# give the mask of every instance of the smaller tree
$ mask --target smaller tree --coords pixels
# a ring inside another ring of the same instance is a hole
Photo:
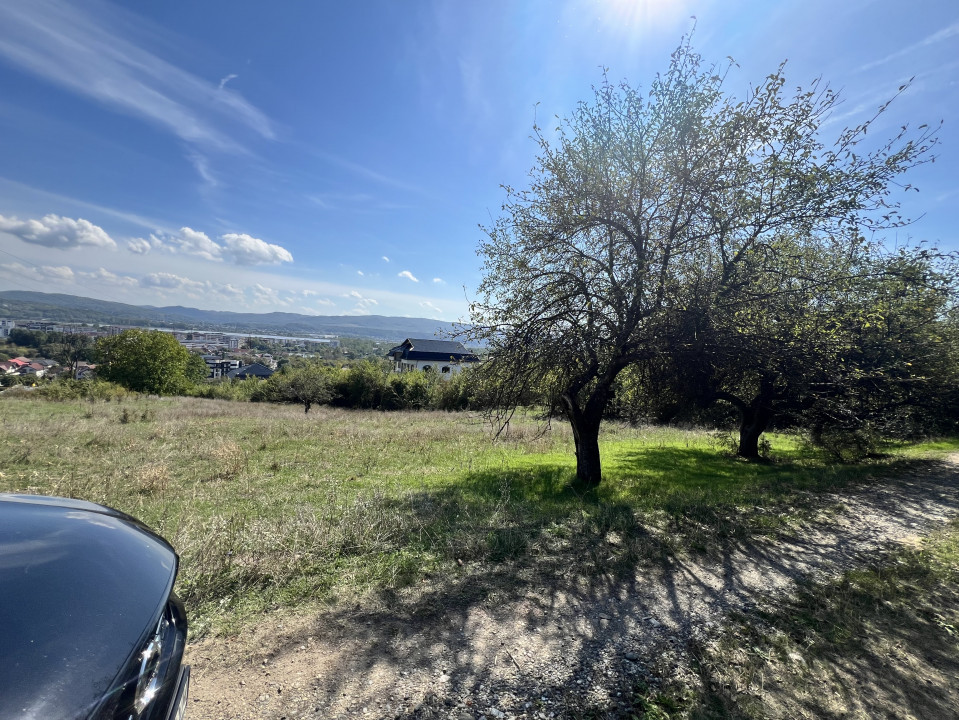
[[[99,366],[97,370],[98,376],[124,386],[131,390],[161,395],[179,393],[185,389],[196,369],[196,364],[191,362],[191,355],[170,333],[137,329],[131,329],[114,336],[98,339],[96,349]]]
[[[333,384],[328,374],[318,365],[312,364],[294,369],[281,375],[281,385],[283,394],[289,402],[303,404],[305,413],[309,413],[312,404],[324,404],[329,402],[333,394]]]
[[[185,370],[185,376],[187,381],[194,384],[201,382],[208,377],[210,371],[206,362],[200,354],[191,351]]]
[[[89,336],[81,334],[63,334],[60,341],[50,346],[50,352],[45,353],[53,358],[63,365],[70,367],[70,377],[75,377],[79,362],[89,360],[94,357],[94,344]]]

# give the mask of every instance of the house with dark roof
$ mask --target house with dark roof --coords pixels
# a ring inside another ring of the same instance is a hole
[[[225,376],[229,379],[245,379],[249,377],[256,377],[262,379],[269,378],[275,371],[259,363],[253,363],[229,371]]]
[[[461,342],[440,340],[407,338],[404,342],[390,350],[387,355],[393,362],[395,372],[426,371],[434,371],[443,376],[450,376],[460,372],[465,367],[480,360],[466,349]]]

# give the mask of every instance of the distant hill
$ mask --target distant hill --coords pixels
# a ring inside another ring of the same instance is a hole
[[[316,316],[279,312],[261,314],[203,310],[181,306],[161,307],[131,305],[63,294],[22,291],[0,291],[0,316],[16,320],[33,320],[46,319],[58,322],[80,322],[205,330],[276,335],[324,334],[390,340],[400,340],[407,337],[431,337],[452,331],[453,323],[429,319],[375,315],[357,316]]]

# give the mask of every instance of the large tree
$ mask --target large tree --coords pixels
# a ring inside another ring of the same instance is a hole
[[[98,363],[97,373],[99,377],[116,382],[132,390],[162,395],[180,393],[189,383],[198,380],[197,375],[206,372],[205,365],[202,370],[186,349],[168,332],[128,329],[114,336],[99,339],[96,344]]]
[[[551,133],[533,125],[539,152],[527,189],[505,188],[507,197],[478,252],[484,259],[484,278],[472,307],[473,335],[489,344],[489,357],[483,371],[498,387],[494,405],[507,411],[523,400],[532,386],[545,392],[570,421],[575,441],[578,480],[590,488],[602,478],[598,438],[600,425],[618,375],[626,368],[670,351],[682,312],[696,307],[717,288],[734,287],[741,266],[751,259],[774,256],[782,238],[814,238],[843,248],[861,243],[863,231],[900,224],[890,185],[904,170],[928,159],[935,133],[923,126],[913,136],[906,127],[890,140],[863,151],[860,147],[873,120],[840,132],[834,143],[826,146],[819,130],[840,99],[818,81],[789,95],[781,66],[739,100],[724,90],[728,68],[705,67],[686,39],[673,54],[668,70],[655,78],[645,94],[627,84],[601,83],[592,103],[583,103]]]

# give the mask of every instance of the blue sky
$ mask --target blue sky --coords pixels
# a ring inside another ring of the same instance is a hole
[[[737,60],[726,88],[740,95],[787,59],[788,85],[805,85],[819,75],[844,92],[845,103],[824,131],[827,136],[867,118],[907,80],[916,78],[871,133],[892,134],[902,123],[944,123],[936,163],[919,167],[906,178],[921,189],[907,196],[906,214],[921,218],[888,241],[923,240],[959,250],[959,122],[959,2],[899,0],[444,0],[264,3],[260,0],[113,3],[101,0],[0,0],[0,288],[70,293],[122,302],[264,312],[407,315],[452,320],[466,317],[467,300],[480,280],[479,227],[497,214],[504,197],[500,184],[522,186],[536,153],[530,136],[533,120],[565,115],[608,73],[645,88],[697,16],[694,45],[707,61]]]

